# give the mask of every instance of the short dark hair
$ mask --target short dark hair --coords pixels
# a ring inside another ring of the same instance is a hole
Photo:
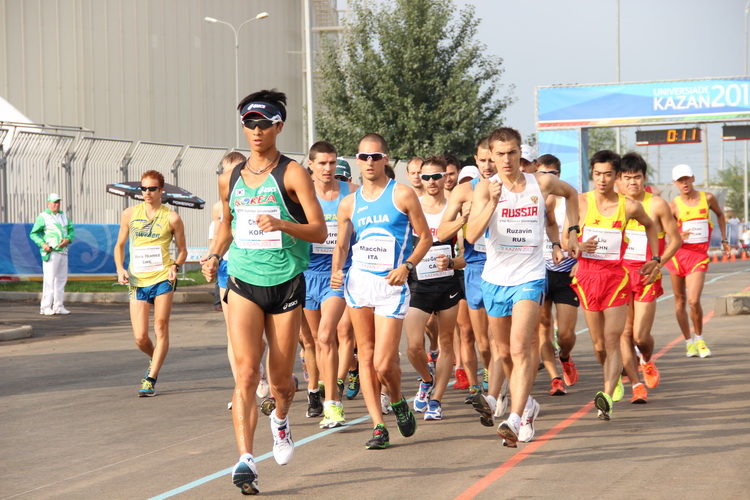
[[[425,159],[422,165],[422,169],[427,165],[435,165],[441,168],[442,171],[446,171],[449,163],[445,157],[441,155],[434,155]]]
[[[622,156],[620,164],[619,173],[626,172],[641,172],[645,178],[647,174],[647,164],[643,157],[638,152],[630,152]]]
[[[555,156],[551,154],[544,154],[537,159],[538,164],[546,166],[555,168],[557,170],[561,170],[561,163],[559,159]]]
[[[235,165],[242,162],[246,161],[246,157],[241,152],[233,151],[224,156],[222,160],[222,165]]]
[[[311,146],[309,151],[308,158],[313,162],[318,154],[332,154],[337,155],[337,151],[334,145],[329,142],[325,141],[318,141]]]
[[[379,134],[375,133],[368,133],[359,140],[358,145],[366,141],[379,142],[383,150],[382,153],[388,153],[387,142],[384,137]]]
[[[492,131],[488,138],[488,142],[490,146],[495,142],[499,141],[502,142],[508,142],[515,141],[519,149],[522,143],[522,139],[520,133],[516,130],[512,128],[508,127],[501,127]]]
[[[620,155],[610,150],[602,150],[597,152],[591,157],[590,162],[590,166],[593,170],[593,166],[597,163],[610,163],[614,168],[616,172],[619,172],[620,168],[621,159]]]
[[[263,102],[271,104],[278,108],[282,117],[282,121],[286,121],[287,115],[285,105],[286,107],[287,98],[285,93],[281,92],[274,88],[270,90],[261,90],[250,94],[240,101],[237,107],[238,112],[247,104],[253,102]]]
[[[142,174],[141,179],[142,180],[145,178],[151,178],[157,180],[160,188],[164,188],[165,181],[164,176],[159,172],[155,170],[148,170]]]
[[[389,178],[395,180],[395,172],[393,168],[390,164],[386,164],[384,168],[385,175]]]
[[[447,169],[447,165],[454,165],[458,171],[461,167],[461,162],[457,156],[451,153],[444,153],[443,157],[446,162],[446,167]]]
[[[477,143],[475,150],[482,149],[488,150],[490,149],[489,136],[484,136],[486,137],[481,138]]]

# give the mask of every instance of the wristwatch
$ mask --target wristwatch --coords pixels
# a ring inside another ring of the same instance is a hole
[[[407,260],[408,261],[404,261],[404,264],[409,272],[411,272],[414,268],[414,264]]]
[[[210,260],[212,257],[216,257],[217,261],[220,263],[222,259],[221,256],[215,253],[211,254],[210,254],[206,260]]]
[[[575,230],[576,232],[580,232],[580,226],[578,225],[575,225],[568,227],[568,232]]]
[[[552,242],[552,247],[557,246],[561,248],[562,249],[561,243],[557,241],[556,242]]]
[[[652,255],[651,260],[658,262],[656,263],[661,263],[661,257],[659,256],[653,256]]]
[[[449,258],[448,261],[448,269],[454,269],[455,264],[453,259],[451,258]]]

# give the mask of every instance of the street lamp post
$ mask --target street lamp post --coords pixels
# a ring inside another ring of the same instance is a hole
[[[235,105],[239,103],[239,33],[244,26],[248,23],[255,20],[260,20],[268,17],[268,12],[261,12],[254,17],[245,21],[236,29],[232,24],[212,17],[204,17],[204,20],[211,23],[219,23],[227,26],[233,31],[235,42]],[[240,129],[237,129],[237,137],[236,148],[240,148],[241,134]]]

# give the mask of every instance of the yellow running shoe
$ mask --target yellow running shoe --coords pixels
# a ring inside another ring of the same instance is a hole
[[[702,339],[695,342],[697,349],[699,357],[702,358],[710,357],[711,356],[711,352],[707,346],[704,340],[703,341]]]
[[[694,342],[691,342],[687,344],[687,348],[686,357],[697,357],[698,355],[698,351]]]
[[[614,390],[612,397],[612,401],[617,402],[621,400],[624,396],[625,391],[624,388],[622,381],[622,376],[620,376],[616,387]]]
[[[601,420],[609,420],[612,418],[613,408],[612,398],[607,394],[601,391],[596,393],[594,400],[594,404],[598,411],[598,418]]]

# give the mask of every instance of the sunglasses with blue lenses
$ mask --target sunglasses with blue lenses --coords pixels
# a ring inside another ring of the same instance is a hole
[[[381,160],[388,155],[384,153],[375,152],[373,153],[357,153],[356,156],[357,159],[365,162],[371,159],[376,162]]]
[[[242,121],[244,127],[253,130],[258,127],[262,130],[266,130],[272,127],[276,123],[272,121],[267,119],[246,119]]]
[[[140,186],[140,190],[143,192],[149,191],[150,192],[154,192],[160,189],[160,187],[158,186]]]
[[[427,181],[431,180],[438,181],[444,177],[445,173],[446,172],[436,172],[438,173],[428,174],[421,174],[420,176],[423,181]]]

